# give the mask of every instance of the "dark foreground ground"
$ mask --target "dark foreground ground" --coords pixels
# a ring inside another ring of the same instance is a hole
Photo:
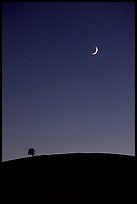
[[[45,201],[44,203],[48,203],[49,201],[53,201],[57,203],[62,202],[68,201],[71,203],[76,203],[82,201],[86,201],[92,203],[96,203],[96,201],[109,201],[109,203],[123,203],[123,204],[127,203],[131,204],[135,202],[134,200],[135,192],[135,157],[133,156],[110,154],[77,153],[75,154],[64,154],[56,155],[40,156],[36,156],[32,158],[26,158],[20,159],[4,162],[2,162],[2,201],[4,198],[4,203],[6,203],[7,199],[10,200],[10,203],[16,201],[34,201],[38,202]]]

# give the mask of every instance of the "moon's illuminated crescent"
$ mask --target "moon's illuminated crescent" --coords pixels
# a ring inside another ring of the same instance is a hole
[[[95,52],[93,53],[92,54],[92,55],[96,55],[97,54],[99,49],[98,49],[97,45],[95,48]]]

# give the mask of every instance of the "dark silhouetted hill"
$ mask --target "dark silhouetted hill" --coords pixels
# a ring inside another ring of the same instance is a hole
[[[135,157],[126,155],[93,153],[73,153],[69,154],[65,154],[38,156],[2,162],[2,195],[5,202],[9,199],[14,202],[15,200],[22,201],[36,201],[38,202],[43,201],[47,202],[51,201],[62,202],[69,201],[73,203],[73,201],[93,201],[94,204],[96,200],[97,201],[108,201],[111,203],[124,203],[122,204],[128,203],[132,204],[134,202],[135,188]]]

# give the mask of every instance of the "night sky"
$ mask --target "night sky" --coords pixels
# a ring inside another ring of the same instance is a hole
[[[74,152],[102,152],[128,154],[135,155],[135,149],[134,99],[135,81],[135,18],[134,3],[103,3],[99,2],[95,3],[55,3],[3,3],[2,14],[2,92],[3,113],[2,117],[3,123],[2,140],[3,160],[7,160],[24,157],[27,157],[28,148],[34,147],[37,155]],[[99,49],[99,52],[93,56],[96,45]]]

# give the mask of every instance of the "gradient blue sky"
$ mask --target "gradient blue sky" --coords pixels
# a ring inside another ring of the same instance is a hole
[[[95,3],[55,3],[3,3],[2,14],[2,58],[3,80],[3,129],[2,138],[3,160],[26,157],[28,148],[35,147],[37,155],[46,154],[76,152],[103,152],[127,154],[135,155],[135,110],[134,106],[135,76],[135,7],[134,3],[103,3],[99,2]],[[90,54],[95,51],[95,46],[99,46],[99,51],[97,55],[93,56]]]

